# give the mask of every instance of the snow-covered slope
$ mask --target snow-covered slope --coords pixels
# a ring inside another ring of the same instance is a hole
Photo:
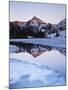
[[[9,88],[12,89],[17,89],[30,87],[34,87],[47,86],[52,86],[61,85],[65,85],[65,76],[64,78],[61,74],[50,69],[45,65],[40,65],[24,61],[23,61],[16,59],[10,59],[10,81]]]
[[[62,29],[62,30],[66,29],[66,18],[64,19],[57,24],[57,27]]]
[[[63,38],[67,37],[66,36],[66,34],[65,30],[64,30],[60,32],[60,36],[58,36],[58,37]],[[47,37],[52,38],[54,38],[56,35],[56,33],[52,34],[48,34]],[[56,37],[56,38],[57,38],[57,37]]]

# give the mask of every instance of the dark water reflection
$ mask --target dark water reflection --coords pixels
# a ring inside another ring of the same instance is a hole
[[[14,45],[18,47],[20,49],[16,51],[13,51],[17,53],[20,52],[28,52],[32,54],[33,56],[37,56],[42,53],[48,50],[49,51],[53,48],[50,46],[46,46],[38,44],[25,43],[19,42],[10,42],[10,45]]]
[[[19,49],[13,52],[17,53],[22,52],[26,52],[30,53],[35,57],[41,54],[46,51],[51,51],[49,50],[55,49],[62,53],[62,54],[66,55],[66,51],[65,50],[67,49],[63,48],[55,47],[43,45],[37,44],[28,43],[18,42],[10,42],[10,45],[13,45],[19,48]],[[10,52],[11,52],[11,51],[10,50]]]

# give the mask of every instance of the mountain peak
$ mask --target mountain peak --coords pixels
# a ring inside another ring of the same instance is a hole
[[[30,21],[35,21],[39,23],[46,23],[44,22],[40,19],[35,16],[33,17],[32,18]]]
[[[35,16],[31,18],[34,19],[40,19]]]

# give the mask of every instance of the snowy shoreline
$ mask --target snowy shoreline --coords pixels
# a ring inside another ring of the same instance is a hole
[[[19,42],[24,43],[30,43],[35,44],[46,45],[50,46],[59,47],[65,48],[66,44],[65,46],[65,39],[63,38],[58,39],[60,38],[51,38],[43,39],[37,38],[39,39],[10,39],[10,42],[16,42],[21,43]]]

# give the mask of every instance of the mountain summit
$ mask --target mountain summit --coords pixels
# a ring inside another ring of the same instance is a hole
[[[32,22],[36,22],[42,24],[47,24],[40,19],[35,16],[34,17],[33,16],[31,20],[28,21]]]

